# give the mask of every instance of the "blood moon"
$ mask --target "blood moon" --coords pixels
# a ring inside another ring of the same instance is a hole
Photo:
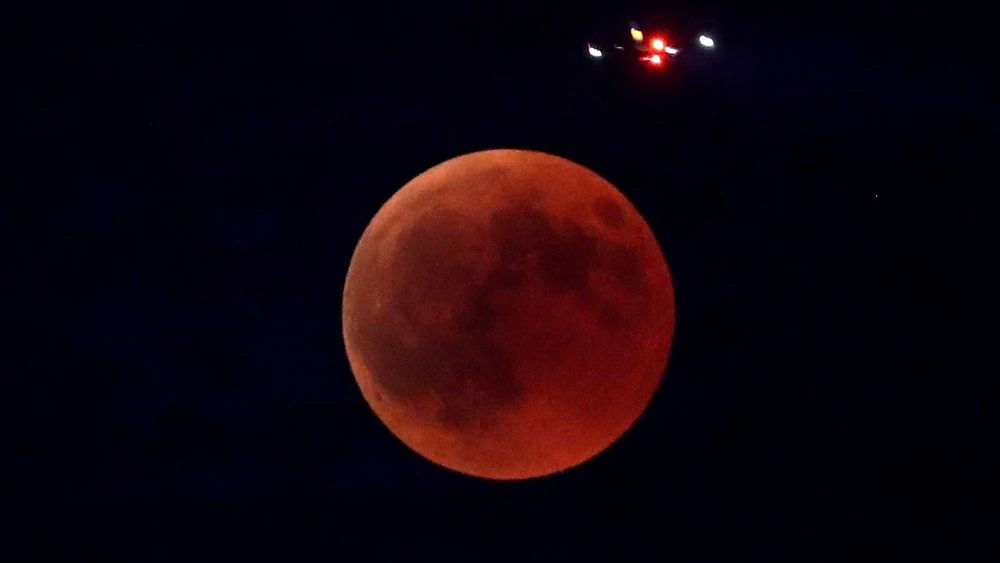
[[[668,267],[653,233],[633,205],[609,182],[581,165],[545,153],[517,150],[490,150],[460,156],[433,167],[410,181],[386,202],[366,228],[354,252],[346,278],[343,299],[343,329],[348,359],[365,400],[390,431],[410,448],[431,461],[464,474],[499,480],[528,479],[558,472],[585,462],[615,442],[645,410],[665,371],[675,324],[673,287]]]

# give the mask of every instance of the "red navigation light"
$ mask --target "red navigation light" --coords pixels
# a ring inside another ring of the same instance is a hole
[[[662,64],[662,60],[658,53],[650,56],[642,57],[641,60],[646,61],[654,65],[658,65]]]
[[[663,51],[665,47],[665,43],[664,43],[663,39],[657,38],[652,40],[652,46],[654,50],[659,51]]]

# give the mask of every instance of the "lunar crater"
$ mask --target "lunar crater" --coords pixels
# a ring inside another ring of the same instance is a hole
[[[624,228],[626,224],[626,217],[624,208],[619,202],[612,198],[608,197],[600,197],[595,200],[594,205],[594,211],[601,223],[607,227],[615,230],[619,230]]]

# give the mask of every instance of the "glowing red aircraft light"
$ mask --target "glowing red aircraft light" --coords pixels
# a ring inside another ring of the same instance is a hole
[[[665,44],[663,40],[659,38],[655,38],[657,39],[653,39],[651,44],[654,50],[659,51],[663,51],[665,47]]]
[[[657,54],[655,54],[650,56],[642,57],[641,60],[649,62],[654,65],[658,65],[662,63],[662,58]]]

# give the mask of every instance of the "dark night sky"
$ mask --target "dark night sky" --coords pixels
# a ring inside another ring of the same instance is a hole
[[[905,560],[919,552],[972,560],[971,536],[985,528],[976,517],[974,477],[985,473],[985,401],[974,378],[986,340],[956,334],[985,319],[973,296],[987,271],[970,243],[986,235],[967,207],[994,183],[985,166],[998,121],[980,19],[971,12],[937,13],[816,4],[796,9],[677,3],[665,14],[686,27],[718,30],[719,52],[677,68],[669,85],[621,81],[593,72],[579,54],[588,29],[619,23],[631,13],[610,3],[566,2],[544,7],[472,2],[461,9],[382,1],[349,8],[332,3],[188,10],[165,2],[24,11],[7,90],[14,95],[14,137],[0,222],[14,248],[5,260],[3,316],[15,329],[0,364],[13,385],[15,436],[8,450],[17,490],[12,506],[36,561],[61,554],[133,561],[222,560],[560,561],[843,561],[848,554]],[[610,179],[636,204],[658,236],[675,278],[678,324],[671,362],[651,408],[617,445],[577,470],[533,482],[496,484],[452,474],[407,451],[370,413],[349,372],[340,333],[340,291],[354,244],[378,207],[412,176],[454,155],[498,146],[544,150],[578,161]]]

